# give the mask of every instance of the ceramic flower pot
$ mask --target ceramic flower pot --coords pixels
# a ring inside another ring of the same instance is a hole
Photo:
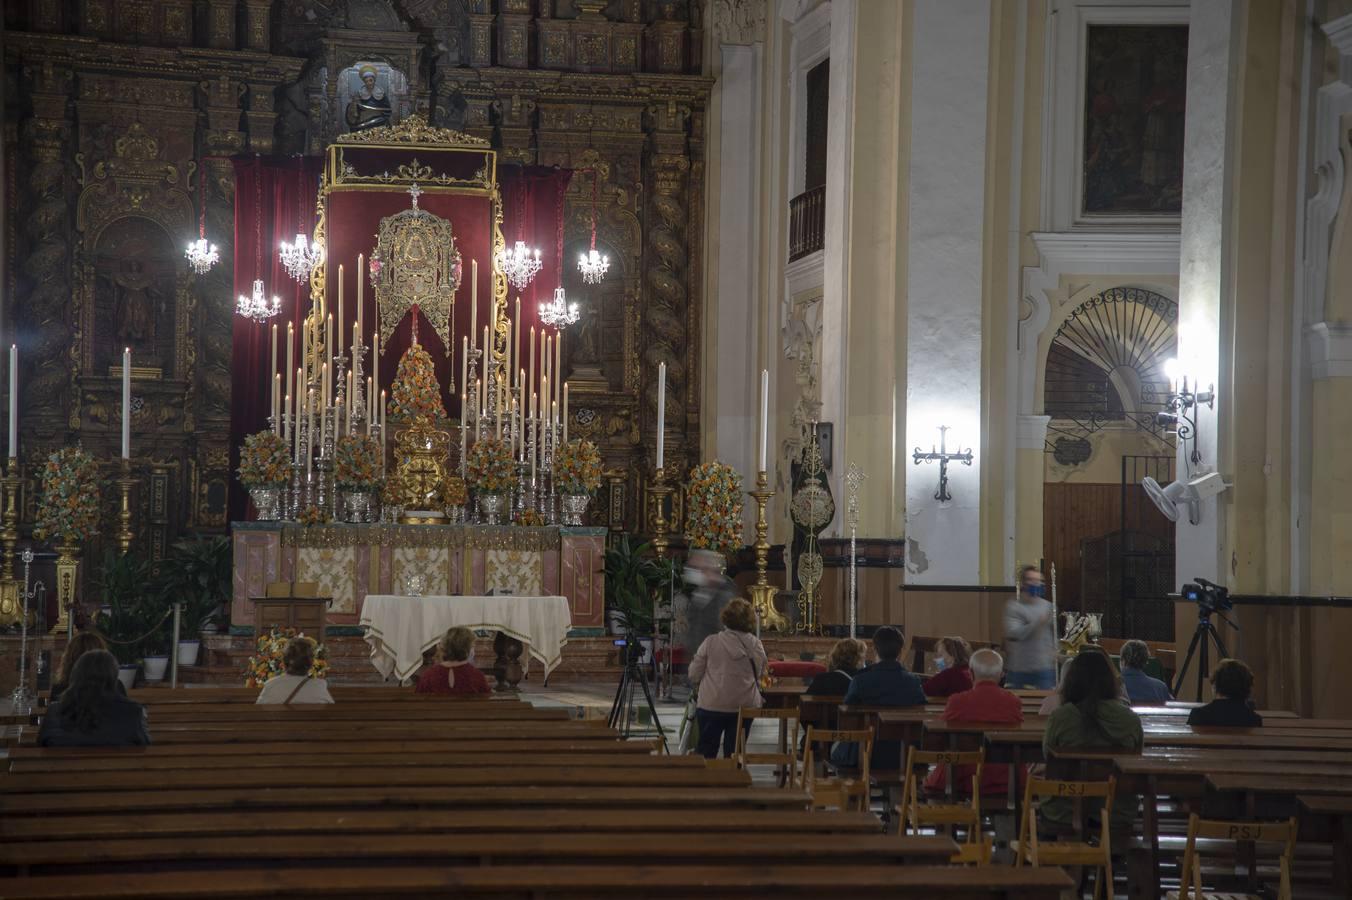
[[[569,526],[582,526],[583,518],[590,501],[590,496],[586,494],[561,494],[560,499],[562,523]]]
[[[481,524],[498,525],[502,523],[505,511],[509,508],[506,495],[500,494],[479,494],[476,498]]]
[[[194,640],[180,640],[178,644],[178,664],[183,667],[187,667],[196,666],[200,651],[200,641]]]
[[[143,664],[146,682],[158,682],[164,680],[169,661],[168,655],[152,655],[144,657]]]

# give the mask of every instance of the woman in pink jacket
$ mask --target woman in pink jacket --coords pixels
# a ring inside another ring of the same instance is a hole
[[[698,687],[696,714],[699,735],[696,751],[708,759],[717,758],[720,741],[724,757],[732,757],[735,748],[738,711],[744,707],[760,707],[762,702],[758,682],[766,670],[767,656],[761,641],[751,633],[755,627],[754,610],[746,600],[739,598],[729,602],[719,617],[725,629],[703,640],[689,668],[689,677]]]

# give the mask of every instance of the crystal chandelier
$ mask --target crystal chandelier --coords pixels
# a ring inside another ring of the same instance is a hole
[[[596,249],[596,223],[598,179],[600,174],[593,168],[593,182],[591,228],[591,240],[589,252],[580,255],[578,267],[585,283],[590,284],[595,284],[600,282],[608,270],[609,264],[607,256],[598,253]]]
[[[196,274],[206,274],[219,260],[219,255],[217,247],[205,240],[204,229],[201,235],[196,241],[188,243],[185,255]]]
[[[301,282],[308,278],[313,270],[323,263],[324,256],[322,246],[318,241],[313,245],[309,244],[305,235],[298,232],[293,243],[283,241],[280,246],[279,257],[288,272],[296,281]]]
[[[269,301],[263,279],[255,277],[251,295],[237,294],[236,314],[260,323],[279,314],[281,310],[279,297],[273,295]],[[262,177],[261,166],[255,156],[254,176],[256,191],[255,218],[255,275],[262,275],[262,253],[261,217],[258,213],[261,208],[261,183]]]
[[[255,279],[253,283],[252,296],[246,296],[242,294],[237,296],[237,314],[258,322],[263,322],[280,313],[280,299],[276,296],[267,299],[263,279]]]
[[[558,328],[562,328],[576,323],[580,317],[579,309],[576,303],[567,303],[564,287],[560,286],[555,289],[552,302],[541,305],[539,314],[541,321],[548,325]]]
[[[298,201],[297,232],[294,242],[289,243],[284,241],[280,243],[279,258],[289,275],[298,282],[304,282],[317,267],[323,263],[324,255],[322,243],[316,241],[312,246],[301,229],[305,220],[304,211],[304,173],[298,169],[297,197]]]
[[[539,249],[530,250],[524,242],[518,240],[510,251],[505,247],[497,253],[495,262],[498,268],[505,275],[512,286],[519,290],[524,290],[540,270],[542,265]]]
[[[199,215],[199,237],[196,241],[188,243],[185,255],[193,269],[199,275],[207,273],[220,260],[217,246],[207,241],[205,234],[205,207],[202,175],[199,171],[198,179],[199,183],[198,197]]]

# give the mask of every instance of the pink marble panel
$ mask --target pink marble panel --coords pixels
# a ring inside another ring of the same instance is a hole
[[[237,625],[251,625],[253,620],[251,597],[263,596],[269,583],[280,580],[281,558],[280,532],[263,531],[236,531],[233,537],[233,588],[230,614],[231,622]]]
[[[604,580],[601,572],[604,549],[604,536],[567,534],[563,537],[561,549],[560,593],[568,598],[573,628],[604,627]]]

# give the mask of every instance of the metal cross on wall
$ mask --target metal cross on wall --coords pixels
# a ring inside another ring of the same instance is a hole
[[[913,453],[913,461],[917,466],[922,462],[938,461],[940,465],[939,487],[934,495],[935,499],[943,503],[952,499],[947,487],[948,483],[947,468],[949,462],[959,462],[968,466],[972,466],[974,455],[970,448],[955,452],[947,452],[946,447],[946,432],[950,430],[948,426],[940,426],[941,437],[938,449],[933,448],[927,453],[916,447]]]

